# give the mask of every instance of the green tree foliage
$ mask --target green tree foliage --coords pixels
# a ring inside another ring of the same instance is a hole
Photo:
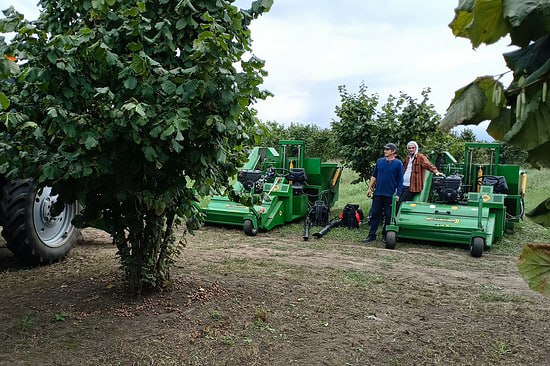
[[[473,142],[477,141],[476,135],[475,134],[472,129],[466,128],[465,127],[458,135],[458,140],[464,142]]]
[[[455,12],[455,16],[450,25],[454,35],[470,39],[474,49],[483,43],[490,44],[509,34],[512,44],[519,48],[503,55],[507,65],[513,73],[513,80],[509,86],[504,87],[497,77],[483,76],[457,91],[442,124],[449,128],[459,124],[477,124],[484,120],[491,120],[487,132],[497,140],[503,141],[527,152],[529,161],[536,164],[550,167],[550,99],[548,95],[548,80],[550,76],[550,3],[546,0],[460,0]],[[548,283],[548,257],[549,245],[529,245],[524,248],[520,270],[529,283],[531,287],[548,294],[537,282]],[[550,199],[546,199],[534,210],[527,214],[537,222],[547,226],[550,221]],[[532,266],[543,271],[532,270]]]
[[[382,148],[387,142],[392,142],[397,145],[401,154],[406,153],[405,145],[409,140],[416,140],[426,152],[435,151],[444,151],[453,137],[437,128],[440,118],[429,101],[430,88],[423,90],[421,101],[402,93],[399,97],[389,96],[385,104],[380,105],[378,94],[369,95],[365,84],[361,83],[357,94],[348,92],[345,86],[339,86],[341,105],[336,107],[336,113],[340,120],[332,122],[332,129],[339,147],[339,154],[349,167],[359,174],[359,181],[369,179],[372,170],[377,159],[382,156]]]
[[[338,147],[333,133],[330,128],[321,128],[317,125],[311,124],[306,125],[292,122],[288,127],[274,121],[265,122],[266,127],[269,132],[261,139],[261,145],[266,146],[277,146],[278,140],[304,140],[306,144],[307,157],[318,157],[324,160],[336,160],[338,157]]]
[[[527,168],[530,165],[527,162],[528,153],[510,144],[502,143],[500,153],[500,162],[504,164],[512,164],[524,166]]]
[[[15,37],[9,45],[0,38],[0,52],[18,58],[19,70],[5,57],[1,69],[11,68],[12,82],[2,82],[0,98],[3,125],[0,155],[0,172],[9,178],[34,177],[41,183],[53,186],[65,202],[77,200],[84,205],[78,224],[82,226],[101,225],[111,234],[127,278],[135,293],[169,284],[169,269],[180,249],[173,230],[181,218],[190,230],[200,220],[195,204],[198,195],[208,195],[215,187],[222,187],[244,159],[243,147],[252,143],[250,131],[255,130],[256,118],[251,103],[267,94],[259,88],[265,74],[262,61],[253,56],[244,60],[245,53],[251,51],[250,22],[271,8],[272,0],[254,0],[249,10],[241,10],[226,0],[189,1],[157,0],[146,1],[112,0],[75,1],[69,0],[40,0],[41,14],[37,21],[28,21],[11,7],[0,21],[0,32],[15,32]]]

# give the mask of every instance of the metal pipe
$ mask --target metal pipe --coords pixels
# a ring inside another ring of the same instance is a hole
[[[473,163],[473,152],[472,148],[468,148],[467,151],[468,157],[467,162],[467,166],[464,173],[467,174],[466,177],[466,184],[470,186],[473,191],[474,187],[472,184],[472,179],[473,171],[472,173]]]
[[[478,203],[478,228],[481,229],[482,229],[482,217],[483,201],[483,197],[480,193]]]
[[[495,163],[493,163],[495,156],[495,149],[491,149],[491,162],[489,166],[490,173],[489,174],[493,175],[495,174],[493,170],[493,164]]]

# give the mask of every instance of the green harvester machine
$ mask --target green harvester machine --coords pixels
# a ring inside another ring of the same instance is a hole
[[[397,239],[404,239],[456,244],[468,246],[473,257],[479,257],[497,241],[501,239],[506,229],[513,229],[514,224],[523,218],[524,210],[523,202],[526,188],[526,173],[517,165],[499,164],[500,143],[466,143],[464,161],[460,164],[448,153],[440,154],[434,163],[445,176],[435,176],[427,172],[423,191],[416,196],[412,202],[402,202],[397,211],[394,197],[392,208],[391,222],[386,228],[386,248],[395,249]]]
[[[342,168],[335,163],[321,162],[320,158],[306,157],[305,142],[300,140],[286,140],[279,141],[278,148],[268,147],[254,147],[250,153],[247,162],[238,173],[237,180],[233,185],[233,194],[226,196],[213,196],[207,206],[202,209],[205,214],[205,223],[210,224],[216,224],[242,227],[245,233],[250,236],[256,235],[258,231],[268,231],[280,225],[304,218],[312,205],[318,200],[322,200],[329,208],[337,201]]]

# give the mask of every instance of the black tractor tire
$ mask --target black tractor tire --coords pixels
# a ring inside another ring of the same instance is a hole
[[[471,244],[470,249],[470,253],[472,257],[481,257],[483,253],[485,245],[485,240],[481,237],[474,237]]]
[[[256,236],[257,232],[258,232],[257,228],[254,228],[254,226],[251,220],[244,220],[243,226],[243,230],[246,235],[251,236]]]
[[[10,181],[2,189],[2,198],[0,202],[0,215],[3,227],[2,235],[6,241],[6,245],[21,262],[28,265],[48,264],[59,260],[65,257],[76,243],[80,232],[71,222],[78,212],[78,203],[66,204],[59,215],[52,216],[51,209],[58,196],[52,196],[50,187],[37,188],[32,179]]]
[[[397,234],[395,231],[388,231],[386,232],[385,243],[385,248],[388,249],[394,249],[396,248]]]

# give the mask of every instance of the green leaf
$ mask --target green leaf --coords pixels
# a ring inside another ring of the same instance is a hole
[[[83,169],[82,175],[85,177],[91,176],[93,173],[93,169],[91,167],[87,166],[86,165]]]
[[[545,103],[541,101],[542,90],[537,87],[527,89],[527,103],[525,107],[525,117],[518,119],[512,124],[511,128],[506,134],[503,140],[527,151],[532,150],[550,141],[550,107],[550,98],[547,98]],[[514,107],[511,111],[515,111]]]
[[[128,47],[129,50],[135,52],[139,51],[143,49],[143,47],[141,43],[134,42],[130,42],[127,47]]]
[[[55,108],[48,108],[47,111],[47,115],[52,118],[56,118],[58,116],[57,111]]]
[[[36,122],[30,121],[26,121],[28,122],[23,123],[21,127],[21,129],[24,129],[29,128],[34,129],[38,128],[38,124]]]
[[[157,154],[154,148],[150,146],[147,146],[143,148],[143,150],[145,159],[150,162],[155,162],[158,155]]]
[[[171,95],[175,93],[177,86],[176,84],[169,80],[166,80],[162,82],[161,87],[163,91],[167,94]]]
[[[503,17],[503,0],[476,0],[473,12],[474,21],[467,27],[470,39],[474,48],[477,48],[481,43],[490,44],[494,43],[507,34],[509,30],[509,26]]]
[[[47,55],[48,60],[53,64],[56,64],[57,62],[57,57],[56,53],[52,52],[49,52]]]
[[[133,7],[123,12],[124,16],[131,17],[135,17],[139,14],[139,10],[137,7]]]
[[[8,109],[10,105],[10,101],[4,93],[0,91],[0,105],[4,111]]]
[[[108,94],[110,91],[109,87],[99,87],[101,88],[96,88],[97,93],[102,94]]]
[[[544,201],[540,203],[537,207],[526,214],[526,216],[536,223],[546,227],[550,227],[550,197]]]
[[[503,0],[467,0],[465,1],[460,1],[459,5],[455,11],[455,17],[449,26],[452,30],[454,35],[470,39],[473,47],[476,48],[482,43],[490,44],[494,43],[507,34],[509,30],[509,25],[503,16]]]
[[[136,113],[137,113],[141,116],[144,117],[146,115],[145,110],[142,104],[137,104],[135,109]]]
[[[550,32],[550,2],[541,0],[528,0],[524,1],[504,1],[504,7],[503,14],[512,27],[510,31],[510,36],[512,40],[512,44],[522,47],[528,46],[530,42],[536,40]]]
[[[131,76],[124,81],[124,87],[128,89],[134,89],[137,85],[137,80],[135,77]]]
[[[175,129],[173,125],[170,125],[169,127],[164,130],[160,136],[161,139],[164,140],[165,140],[175,132]]]
[[[85,144],[86,149],[90,150],[98,145],[98,140],[91,136],[88,136],[86,139],[84,144]]]
[[[469,124],[477,124],[484,120],[480,118],[487,102],[484,91],[474,82],[455,92],[455,96],[450,105],[445,116],[440,124],[441,127],[448,130],[458,125]]]
[[[506,64],[514,73],[514,87],[523,86],[518,84],[521,78],[524,77],[523,84],[530,84],[549,72],[550,68],[550,62],[548,61],[550,56],[550,36],[545,36],[526,47],[510,52],[503,54]]]
[[[449,25],[454,35],[458,37],[468,38],[468,33],[466,30],[467,26],[472,22],[473,18],[473,14],[471,11],[471,9],[468,11],[457,9],[455,11],[455,17]],[[471,1],[473,4],[473,0]]]
[[[118,61],[118,59],[117,55],[110,51],[106,51],[105,55],[105,59],[108,65],[116,65]]]
[[[532,150],[528,151],[528,161],[535,166],[550,167],[550,154],[547,152],[550,151],[550,142],[543,144]]]
[[[539,292],[547,296],[550,296],[550,244],[527,244],[524,248],[518,262],[518,269],[524,279],[532,290]]]
[[[133,55],[133,57],[131,65],[132,70],[138,75],[141,75],[145,73],[146,68],[146,64],[144,60],[140,57],[137,55]]]
[[[487,133],[497,141],[504,141],[506,133],[509,131],[512,125],[512,112],[508,109],[502,109],[502,110],[498,117],[494,118],[490,123],[487,129]]]
[[[94,9],[101,10],[105,3],[105,0],[92,0],[92,6]]]
[[[187,23],[186,19],[182,17],[182,18],[179,19],[176,24],[176,29],[178,30],[182,30],[187,24]]]

